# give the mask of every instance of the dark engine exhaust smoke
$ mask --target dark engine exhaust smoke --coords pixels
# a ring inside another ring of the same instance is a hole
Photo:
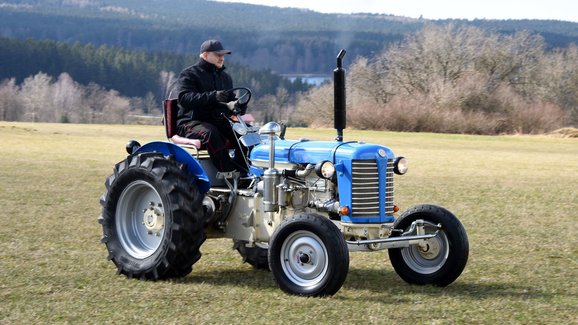
[[[346,127],[346,101],[345,78],[345,69],[343,69],[343,57],[345,56],[346,52],[343,48],[339,53],[337,57],[337,67],[334,71],[334,127],[337,131],[337,136],[336,140],[340,142],[343,141],[343,131]]]

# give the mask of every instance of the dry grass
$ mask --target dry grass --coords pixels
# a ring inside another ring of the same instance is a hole
[[[351,254],[350,273],[341,291],[331,298],[316,299],[287,296],[277,288],[270,273],[251,270],[232,249],[229,239],[209,240],[202,247],[203,256],[190,275],[178,281],[142,282],[115,275],[114,265],[107,261],[104,246],[99,243],[101,230],[96,220],[100,210],[98,200],[103,190],[103,182],[115,163],[125,158],[124,145],[132,137],[143,142],[164,137],[162,127],[134,126],[33,124],[0,122],[0,204],[2,208],[0,234],[0,323],[115,323],[316,324],[387,323],[420,324],[458,323],[477,324],[559,324],[578,323],[578,226],[578,142],[574,139],[538,136],[512,136],[498,137],[353,131],[346,130],[345,139],[388,144],[396,153],[407,156],[412,164],[409,175],[397,178],[397,204],[404,209],[416,203],[436,203],[446,206],[460,217],[469,234],[471,253],[469,263],[461,277],[453,284],[445,288],[410,286],[397,277],[389,263],[386,252]],[[288,138],[306,137],[329,140],[334,138],[333,130],[289,129]]]
[[[551,132],[551,135],[556,136],[567,138],[578,138],[578,129],[568,127],[570,128],[562,128]]]

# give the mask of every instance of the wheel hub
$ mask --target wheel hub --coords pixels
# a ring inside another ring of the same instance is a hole
[[[306,264],[308,264],[312,262],[311,256],[305,253],[301,252],[299,252],[298,258],[301,265]]]
[[[423,274],[431,274],[436,272],[441,269],[448,259],[449,251],[449,243],[445,233],[442,229],[435,237],[423,241],[416,245],[413,245],[407,248],[402,248],[401,253],[402,257],[409,268],[416,272]]]
[[[433,259],[439,255],[440,253],[440,243],[438,239],[434,238],[433,239],[429,239],[425,241],[425,243],[419,245],[419,251],[421,256],[427,259]]]
[[[149,234],[154,234],[160,237],[160,232],[164,226],[164,217],[163,212],[160,204],[155,204],[151,202],[149,207],[144,210],[143,219],[143,224],[147,230]]]
[[[312,233],[307,231],[297,231],[286,239],[281,250],[281,258],[283,262],[282,267],[292,282],[301,286],[313,286],[320,282],[323,278],[327,271],[328,263],[327,251],[323,243],[319,237]]]

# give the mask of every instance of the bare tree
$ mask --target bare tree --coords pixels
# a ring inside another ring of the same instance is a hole
[[[39,73],[31,77],[25,79],[21,87],[21,97],[23,102],[25,113],[23,117],[25,121],[42,122],[54,121],[54,111],[51,98],[50,85],[52,81],[51,77],[44,73]]]
[[[307,122],[312,126],[324,127],[332,125],[333,121],[333,84],[324,84],[311,90],[307,93],[303,95],[298,99],[297,112],[302,120]]]
[[[52,90],[52,105],[54,108],[55,122],[80,122],[80,112],[84,96],[84,92],[81,86],[77,83],[66,73],[62,73],[58,78],[58,80],[51,86]]]
[[[506,36],[495,34],[486,35],[483,42],[476,48],[475,65],[476,70],[487,75],[487,86],[490,90],[494,90],[502,83],[506,83],[511,85],[519,91],[530,95],[531,86],[534,81],[535,75],[538,70],[540,58],[544,55],[544,43],[543,38],[537,35],[532,35],[526,32],[521,32],[513,35],[506,35]]]
[[[143,99],[143,105],[145,114],[152,115],[162,115],[162,103],[156,99],[156,98],[152,92],[147,92],[147,93]]]
[[[101,92],[101,99],[102,111],[103,113],[101,119],[102,123],[117,124],[126,124],[127,120],[130,110],[130,103],[129,99],[119,96],[118,92],[113,90],[109,90],[111,91]]]
[[[164,98],[169,98],[169,96],[175,97],[177,95],[175,94],[171,94],[171,91],[176,81],[175,73],[171,71],[164,71],[164,70],[159,73],[159,83],[161,91],[162,96],[164,96]]]
[[[83,86],[74,81],[67,73],[62,73],[55,82],[48,74],[40,73],[25,79],[21,86],[17,86],[14,79],[2,82],[0,86],[0,120],[14,120],[38,122],[109,123],[127,123],[129,114],[136,112],[150,114],[161,115],[160,106],[152,93],[148,93],[144,98],[129,99],[121,96],[117,91],[107,90],[99,85],[92,83],[87,86]]]
[[[0,85],[0,120],[11,121],[16,121],[20,120],[23,113],[23,105],[22,101],[19,96],[19,87],[17,86],[14,78],[7,80],[3,81]]]
[[[358,57],[349,67],[347,77],[348,97],[351,101],[353,105],[362,104],[369,101],[378,104],[387,104],[395,94],[395,93],[387,79],[383,77],[383,74],[373,67],[368,59],[363,57]]]
[[[525,133],[544,132],[564,125],[566,119],[564,111],[576,111],[578,99],[578,50],[573,47],[551,56],[545,52],[543,38],[525,32],[508,35],[486,32],[474,27],[450,24],[445,26],[429,25],[397,44],[390,46],[373,59],[358,58],[350,67],[348,78],[348,101],[350,126],[358,128],[387,129],[409,131],[453,132],[494,134],[499,133]],[[327,103],[331,98],[327,88],[317,88],[308,93],[299,103],[301,112],[310,125],[326,125],[331,120]],[[576,122],[578,113],[572,113]]]
[[[460,77],[470,69],[474,61],[475,51],[484,36],[482,31],[476,28],[464,26],[460,27],[450,24],[445,26],[429,25],[422,30],[408,37],[406,41],[391,47],[378,56],[373,66],[379,76],[391,84],[398,94],[430,93],[434,81],[440,80],[444,84],[454,85]]]
[[[255,118],[259,123],[268,122],[274,120],[272,109],[275,106],[276,100],[275,96],[271,95],[262,96],[251,102],[250,112]]]
[[[541,87],[535,87],[534,92],[543,100],[555,103],[566,110],[570,117],[570,121],[574,126],[578,126],[578,46],[573,45],[565,49],[555,51],[549,55],[543,56],[539,64],[541,68],[540,72],[535,75],[539,81],[537,83]]]
[[[129,102],[130,102],[131,113],[135,114],[156,115],[162,115],[162,103],[156,99],[154,95],[150,91],[143,97],[136,97],[130,98]]]
[[[90,83],[85,89],[85,95],[84,102],[79,113],[81,118],[81,123],[102,123],[103,117],[103,113],[102,96],[107,92],[103,87],[99,85],[94,83]]]

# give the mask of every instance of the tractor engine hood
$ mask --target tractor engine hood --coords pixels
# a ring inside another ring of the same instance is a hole
[[[277,140],[275,143],[275,164],[315,164],[321,161],[327,160],[336,164],[342,162],[353,160],[367,160],[394,159],[394,154],[389,148],[374,144],[368,144],[356,141],[350,142],[322,141],[294,140]],[[270,147],[267,142],[253,148],[250,155],[250,160],[254,163],[260,163],[269,161],[269,153]]]

